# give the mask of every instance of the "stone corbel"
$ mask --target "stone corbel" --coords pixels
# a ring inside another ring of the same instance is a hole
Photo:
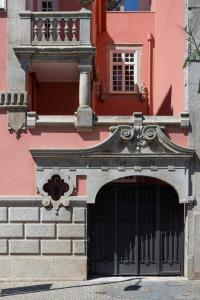
[[[180,203],[188,205],[187,206],[188,210],[192,210],[195,205],[195,201],[196,203],[195,198],[194,196],[189,196],[185,199],[181,199]]]
[[[22,93],[13,91],[15,92],[0,93],[0,108],[6,110],[7,110],[8,118],[8,130],[17,134],[15,135],[20,135],[21,131],[25,130],[26,128],[26,115],[28,107],[28,96],[26,92]]]
[[[189,112],[182,112],[181,114],[180,112],[181,125],[180,123],[181,128],[188,128],[190,123],[189,116]]]
[[[142,112],[136,112],[133,114],[134,118],[134,125],[137,126],[142,126],[143,124],[143,116]]]
[[[140,99],[142,102],[146,100],[147,100],[148,96],[148,90],[146,86],[143,81],[142,81],[139,87],[139,91]]]
[[[30,129],[35,129],[36,126],[37,114],[36,112],[27,112],[27,128]]]

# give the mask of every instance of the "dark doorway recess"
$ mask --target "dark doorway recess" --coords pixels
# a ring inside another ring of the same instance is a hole
[[[157,184],[136,182],[130,183],[121,183],[120,182],[106,184],[99,192],[96,199],[96,203],[88,205],[88,267],[89,275],[179,275],[183,275],[184,247],[184,209],[183,205],[179,204],[177,192],[171,186],[164,184]]]

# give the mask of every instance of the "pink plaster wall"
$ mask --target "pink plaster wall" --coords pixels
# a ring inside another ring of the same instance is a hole
[[[1,91],[5,92],[7,89],[7,17],[5,13],[1,12],[0,13],[0,91]]]
[[[54,128],[50,129],[46,128],[35,130],[22,135],[21,139],[16,139],[15,134],[10,134],[7,129],[7,115],[1,112],[0,117],[0,135],[1,139],[0,148],[0,163],[1,167],[0,176],[0,195],[36,195],[35,186],[35,164],[30,153],[29,149],[67,149],[91,147],[106,139],[110,133],[108,129],[104,128],[99,128],[90,133],[77,133],[75,128]],[[80,179],[79,189],[81,195],[86,193],[86,183],[84,179]]]
[[[97,114],[114,115],[132,115],[133,112],[140,111],[144,114],[148,114],[148,103],[140,101],[137,96],[133,95],[118,94],[109,94],[109,60],[108,58],[109,54],[108,47],[116,44],[121,45],[140,46],[142,47],[141,64],[141,72],[140,79],[148,86],[148,67],[149,63],[148,42],[148,33],[154,34],[154,13],[148,12],[107,12],[107,31],[105,31],[98,37],[97,46],[97,68],[100,75],[100,78],[107,92],[105,101],[103,102],[97,99],[95,106],[95,110]]]
[[[163,115],[178,115],[180,112],[185,110],[184,103],[184,73],[183,66],[185,54],[186,44],[185,38],[181,29],[180,26],[184,26],[184,21],[185,1],[181,0],[157,0],[152,2],[152,8],[155,12],[155,74],[154,79],[155,83],[154,102],[154,114]]]
[[[107,34],[105,31],[98,36],[97,43],[97,58],[98,66],[101,78],[106,83],[107,80],[106,75],[107,70],[105,49],[107,45],[118,44],[139,44],[143,45],[141,67],[141,78],[147,85],[148,79],[148,33],[152,33],[155,39],[154,72],[153,100],[154,102],[154,113],[173,114],[175,115],[184,110],[184,88],[183,71],[182,67],[184,59],[185,41],[178,26],[183,24],[184,16],[184,1],[180,0],[158,0],[153,2],[153,6],[155,13],[150,12],[144,13],[131,13],[115,12],[107,14]],[[16,139],[15,135],[8,133],[7,126],[7,115],[4,113],[0,113],[0,135],[1,139],[0,148],[0,164],[1,168],[0,175],[0,195],[36,195],[35,184],[35,164],[30,153],[29,149],[46,149],[57,148],[61,149],[84,148],[93,146],[99,143],[108,137],[109,133],[108,128],[96,128],[93,132],[78,134],[74,128],[42,128],[23,134],[20,139]],[[135,111],[141,111],[147,114],[147,109],[146,104],[140,103],[138,99],[130,98],[130,96],[118,98],[112,96],[107,98],[104,103],[97,99],[95,109],[98,114],[131,114]],[[1,75],[0,86],[0,90],[5,91],[7,88],[7,23],[5,17],[0,16],[0,69]],[[171,128],[168,131],[168,136],[178,144],[184,146],[188,144],[187,132],[183,132]],[[87,194],[87,182],[86,178],[78,178],[78,194],[83,195]]]
[[[0,163],[1,167],[0,178],[1,185],[0,186],[0,195],[36,195],[35,184],[35,163],[30,153],[30,149],[71,149],[91,147],[97,145],[108,137],[110,133],[108,128],[99,128],[90,133],[86,133],[78,134],[74,128],[51,128],[53,129],[43,128],[22,134],[20,139],[16,138],[15,134],[10,134],[7,129],[7,115],[4,113],[0,113],[0,134],[2,143],[0,143]],[[183,146],[187,146],[187,133],[171,129],[168,132],[169,136],[177,143]],[[87,179],[82,175],[77,182],[77,194],[82,195],[87,195]]]

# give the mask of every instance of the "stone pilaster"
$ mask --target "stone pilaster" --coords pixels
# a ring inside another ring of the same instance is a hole
[[[194,170],[191,182],[191,188],[196,200],[196,204],[194,207],[188,208],[186,218],[186,232],[185,236],[186,254],[186,258],[185,262],[186,270],[185,275],[190,278],[200,278],[200,253],[199,249],[200,245],[200,242],[198,238],[200,227],[199,228],[200,220],[200,175],[199,171],[200,167],[200,133],[199,129],[200,125],[200,121],[199,117],[200,111],[200,96],[198,92],[200,76],[200,60],[194,60],[188,68],[187,73],[188,76],[187,81],[186,92],[188,100],[188,109],[190,116],[190,129],[189,140],[190,146],[194,147],[196,153],[194,165]],[[189,30],[192,29],[194,35],[197,40],[200,33],[200,0],[187,0],[187,5],[188,9],[187,14],[187,26]],[[193,45],[189,43],[189,49],[187,50],[193,49]]]

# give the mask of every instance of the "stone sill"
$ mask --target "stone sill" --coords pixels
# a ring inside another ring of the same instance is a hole
[[[144,125],[172,126],[176,127],[187,128],[189,127],[189,114],[186,112],[182,113],[181,112],[179,117],[171,116],[144,116],[140,113],[136,113],[132,116],[95,116],[94,125],[97,126],[102,126],[125,125],[134,124],[140,122]],[[50,127],[75,126],[76,120],[76,115],[53,115],[55,116],[37,115],[32,112],[28,112],[27,117],[27,126],[29,129],[33,129],[37,127]]]

